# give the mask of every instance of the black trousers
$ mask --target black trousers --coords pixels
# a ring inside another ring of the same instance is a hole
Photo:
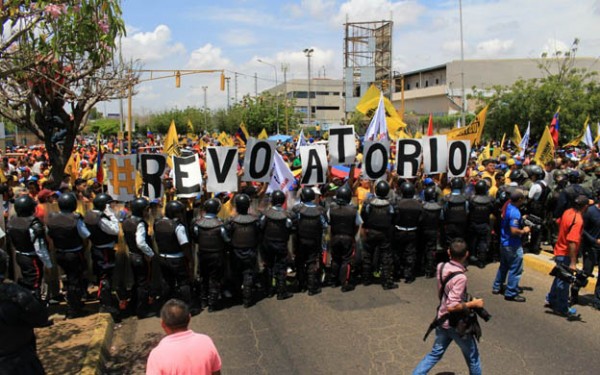
[[[143,255],[136,253],[130,253],[130,262],[132,269],[134,282],[132,291],[136,299],[135,309],[138,315],[146,313],[149,308],[150,285],[151,263]]]
[[[395,229],[393,237],[394,269],[396,273],[399,277],[403,277],[407,280],[411,280],[415,278],[416,274],[417,258],[417,230],[409,231],[403,231]]]
[[[96,276],[98,285],[98,297],[101,305],[105,307],[114,307],[115,303],[112,297],[112,279],[115,266],[115,252],[114,248],[99,248],[92,246],[91,252],[94,275]]]
[[[252,248],[234,248],[233,250],[235,271],[235,275],[237,278],[236,288],[237,290],[241,284],[242,288],[242,295],[244,303],[249,303],[252,298],[252,290],[254,283],[256,273],[257,257],[256,249]]]
[[[288,249],[287,242],[279,241],[265,241],[263,244],[262,259],[264,264],[265,284],[265,288],[267,295],[272,295],[273,277],[275,278],[276,286],[278,294],[284,294],[287,292],[286,283],[286,277],[288,254]]]
[[[16,254],[16,260],[21,270],[21,278],[18,284],[31,291],[38,300],[41,299],[41,294],[40,289],[43,276],[44,267],[42,262],[36,255],[30,256],[20,254]]]
[[[321,234],[319,234],[317,239],[298,239],[295,257],[296,275],[301,290],[307,288],[311,292],[316,292],[320,287],[320,270],[322,249]]]
[[[170,258],[159,256],[159,264],[162,276],[168,287],[167,298],[178,295],[184,301],[189,304],[191,303],[191,293],[189,265],[187,260],[184,256],[175,258]]]
[[[600,265],[600,248],[597,247],[581,246],[581,249],[583,253],[583,271],[588,274],[592,274],[593,268]],[[596,308],[600,309],[600,283],[597,283],[595,288],[593,302],[592,302]]]
[[[374,259],[378,251],[381,264],[381,275],[382,285],[386,286],[393,283],[393,260],[390,242],[390,237],[388,233],[372,229],[367,229],[366,237],[364,242],[362,258],[362,275],[363,283],[367,285],[372,283],[375,262]]]
[[[491,231],[489,223],[470,223],[468,231],[468,237],[467,239],[471,256],[475,257],[482,262],[486,262],[488,258],[488,254],[490,246],[491,236]]]
[[[439,256],[438,251],[438,247],[439,233],[437,229],[424,229],[419,233],[421,237],[421,242],[423,246],[424,258],[424,265],[423,270],[426,276],[434,276],[435,274]]]
[[[225,261],[225,256],[224,252],[207,252],[199,251],[199,260],[201,284],[201,297],[208,296],[208,305],[214,307],[218,301],[221,293],[221,286],[224,273]]]
[[[447,249],[454,238],[461,238],[466,240],[467,228],[467,222],[462,223],[447,223],[444,229],[445,239],[445,243]]]
[[[83,308],[83,303],[81,300],[85,290],[85,281],[83,277],[86,267],[86,263],[83,251],[81,249],[80,251],[70,252],[57,251],[56,258],[58,264],[63,270],[66,276],[67,301],[69,309],[76,310]]]
[[[342,285],[347,285],[350,279],[351,269],[351,265],[354,255],[354,239],[352,236],[344,235],[331,236],[330,245],[330,249],[332,258],[331,265],[331,271],[332,277],[337,278],[337,282]]]

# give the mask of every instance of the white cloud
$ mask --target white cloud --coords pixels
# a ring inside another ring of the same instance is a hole
[[[542,47],[541,50],[542,53],[546,53],[549,55],[553,55],[557,52],[565,53],[570,51],[570,48],[568,44],[560,40],[555,39],[550,37]]]
[[[139,59],[144,63],[154,63],[168,58],[172,58],[173,55],[183,55],[186,51],[183,44],[178,42],[171,41],[171,31],[169,27],[165,25],[158,25],[152,32],[134,32],[130,34],[122,40],[122,48],[124,56],[128,59]]]
[[[240,47],[253,45],[257,44],[258,40],[256,36],[253,31],[246,29],[230,29],[220,36],[220,39],[227,45],[235,47]]]
[[[301,0],[299,4],[291,4],[285,7],[289,10],[293,17],[299,18],[300,17],[307,16],[318,19],[328,19],[332,15],[335,8],[335,0]]]
[[[416,23],[426,9],[424,6],[415,1],[364,0],[349,0],[341,5],[338,13],[333,20],[337,26],[346,22],[346,16],[349,22],[374,21],[393,18],[395,26],[401,26]]]
[[[222,54],[221,48],[213,46],[213,45],[209,43],[193,51],[190,56],[187,66],[191,69],[219,69],[228,68],[232,65],[230,60],[220,55]]]
[[[478,43],[474,57],[481,58],[505,58],[513,50],[514,44],[514,40],[508,40],[492,39],[482,42]]]

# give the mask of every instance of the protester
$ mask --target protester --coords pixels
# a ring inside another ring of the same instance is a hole
[[[167,335],[160,342],[157,347],[152,350],[148,358],[146,372],[149,375],[187,374],[192,375],[219,375],[221,371],[221,358],[211,338],[207,335],[196,333],[188,328],[191,317],[188,305],[181,300],[171,299],[164,304],[160,312],[161,326]]]

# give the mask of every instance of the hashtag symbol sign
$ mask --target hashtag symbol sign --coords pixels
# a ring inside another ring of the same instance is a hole
[[[113,188],[114,193],[118,195],[135,195],[135,167],[131,157],[125,156],[113,156],[107,160],[108,162],[108,179]]]

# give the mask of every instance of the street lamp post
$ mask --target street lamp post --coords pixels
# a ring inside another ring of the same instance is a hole
[[[208,86],[202,86],[202,87],[204,94],[204,111],[203,109],[205,120],[205,124],[207,127],[208,129],[207,114],[207,90]]]
[[[464,74],[464,49],[463,28],[462,5],[462,0],[459,0],[460,25],[461,52],[461,77],[462,95],[461,118],[463,127],[466,125],[465,121],[465,115],[467,107],[467,100],[465,91]]]
[[[308,80],[307,78],[308,84],[308,95],[307,122],[307,126],[310,126],[311,122],[311,65],[310,61],[312,54],[315,51],[311,48],[308,48],[303,50],[307,58],[308,66]]]
[[[276,98],[276,129],[278,135],[280,133],[279,128],[279,99],[278,101],[279,94],[278,81],[277,68],[275,65],[268,62],[264,61],[261,59],[257,59],[258,62],[271,66],[274,70],[275,76],[275,82],[276,94],[275,92]]]

